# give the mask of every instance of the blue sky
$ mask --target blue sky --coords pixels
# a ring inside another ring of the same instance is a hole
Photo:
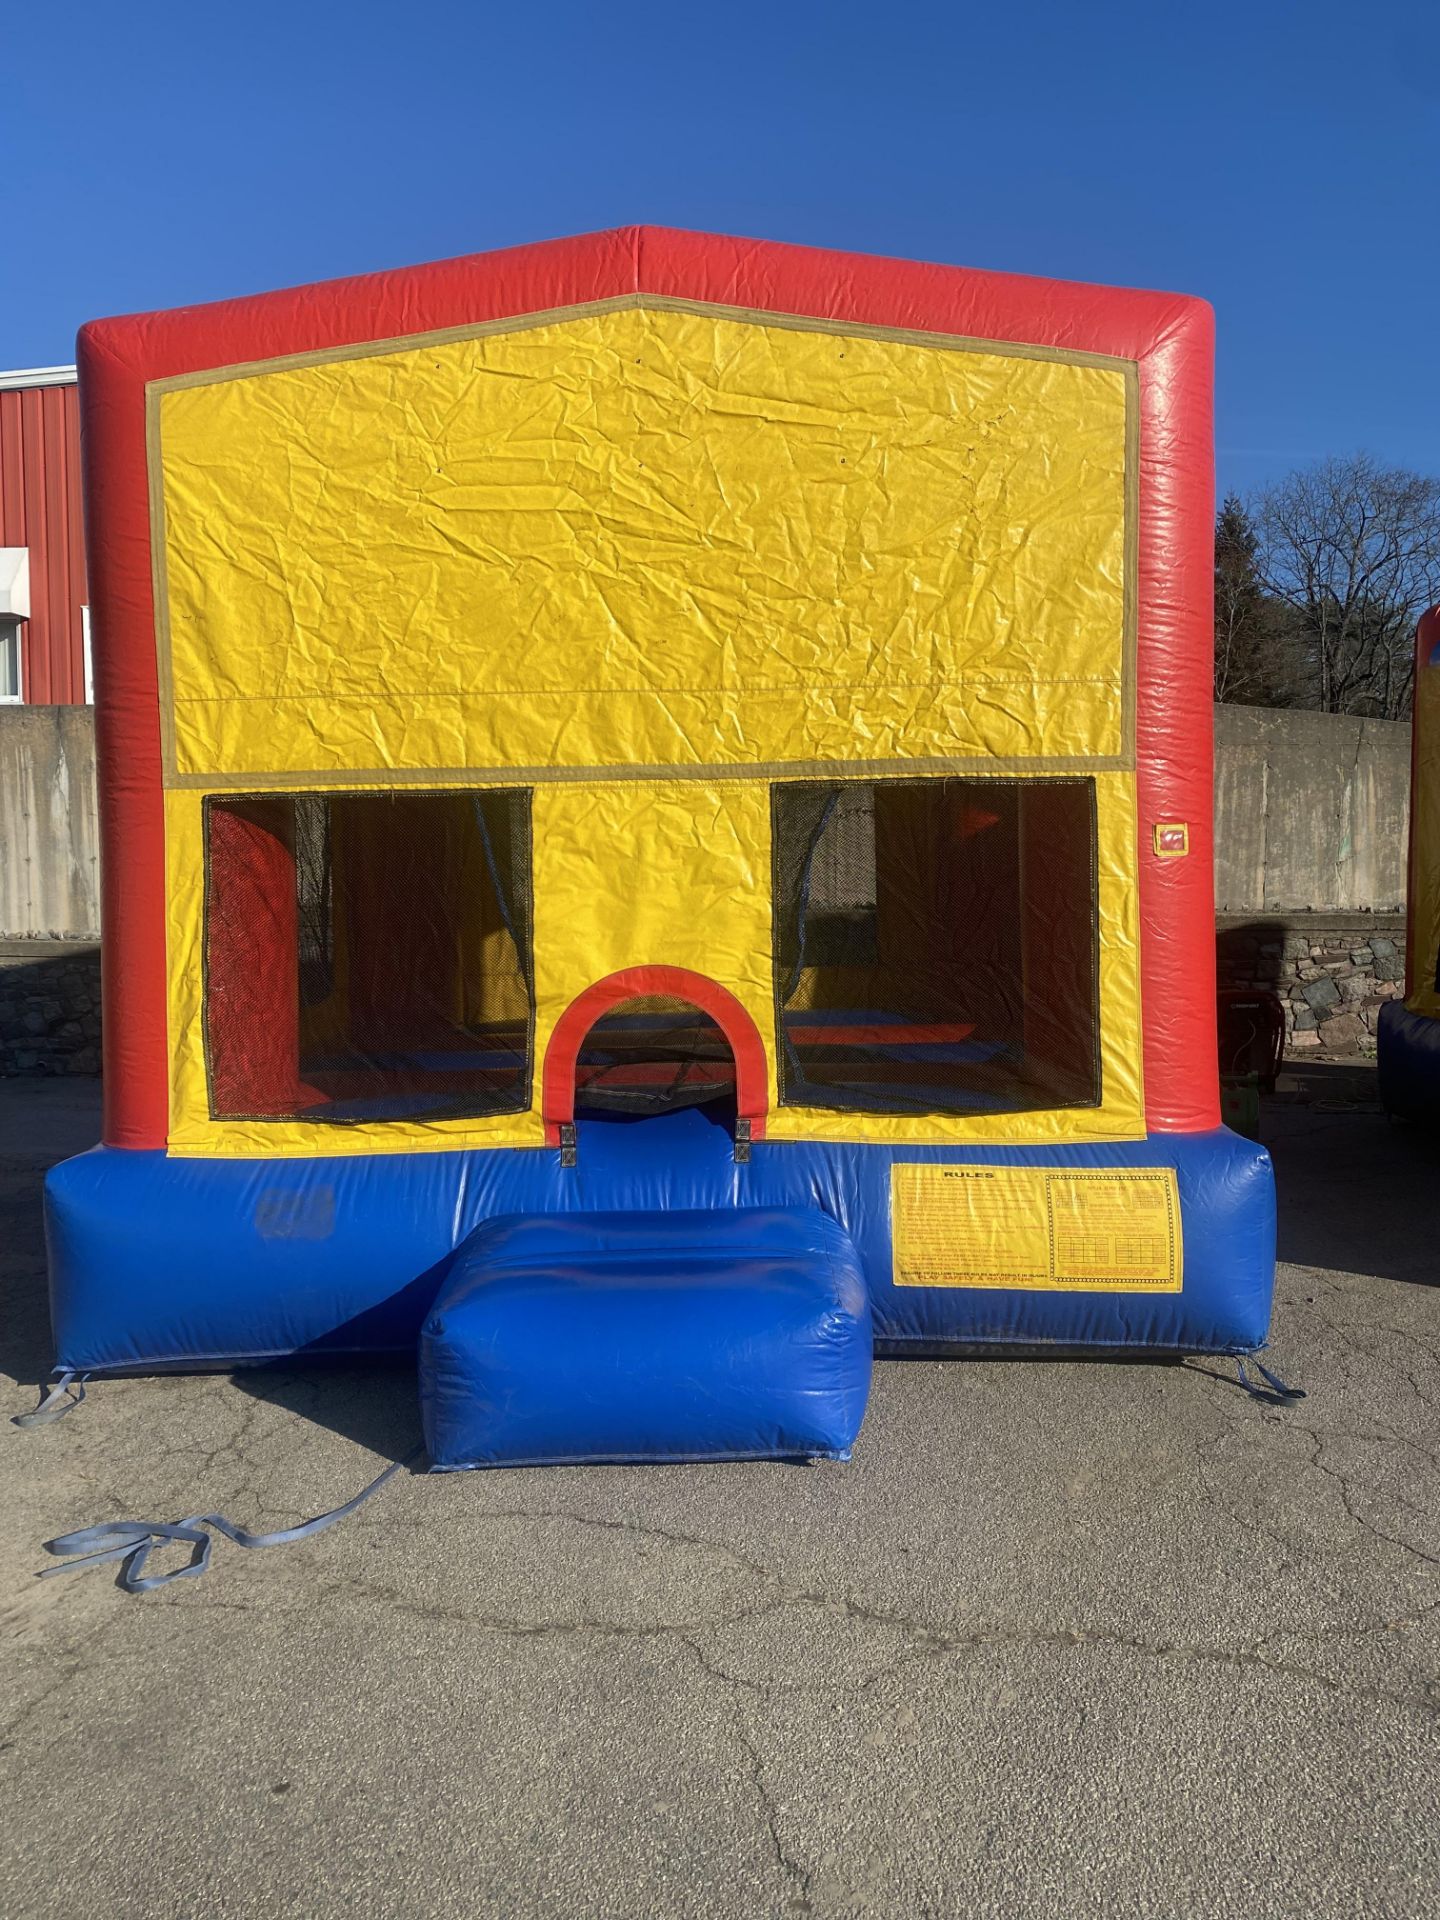
[[[1310,458],[1364,447],[1394,463],[1440,471],[1440,6],[1415,0],[1213,0],[1212,4],[959,0],[727,0],[724,5],[622,0],[311,4],[174,5],[162,0],[50,7],[32,0],[13,9],[5,32],[5,300],[0,303],[0,367],[68,361],[77,323],[100,314],[189,303],[640,220],[1056,276],[1183,289],[1212,299],[1219,323],[1218,447],[1221,486],[1247,488]]]

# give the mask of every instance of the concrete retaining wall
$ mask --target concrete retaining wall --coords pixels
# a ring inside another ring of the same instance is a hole
[[[1285,1002],[1290,1046],[1368,1051],[1379,1004],[1398,991],[1409,773],[1409,725],[1294,712],[1221,706],[1216,712],[1216,896],[1220,915],[1219,972],[1222,985],[1267,985]],[[0,707],[0,943],[0,1042],[0,1073],[94,1071],[98,1039],[98,949],[99,901],[92,710],[84,707]]]
[[[99,931],[99,861],[96,813],[93,709],[83,706],[0,706],[0,939],[97,939]]]
[[[1303,712],[1223,706],[1216,708],[1216,905],[1220,914],[1326,910],[1392,912],[1404,907],[1410,748],[1410,724]]]
[[[1216,906],[1221,914],[1323,910],[1394,912],[1403,909],[1409,772],[1409,724],[1308,713],[1228,706],[1216,708]],[[0,938],[96,938],[100,927],[92,709],[81,707],[17,707],[0,707]]]

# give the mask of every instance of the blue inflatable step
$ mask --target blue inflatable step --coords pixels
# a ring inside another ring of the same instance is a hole
[[[499,1465],[774,1458],[848,1458],[864,1414],[872,1360],[870,1309],[858,1256],[845,1230],[813,1208],[728,1210],[511,1216],[484,1223],[459,1246],[422,1333],[419,1358],[421,1407],[430,1460],[441,1471]]]

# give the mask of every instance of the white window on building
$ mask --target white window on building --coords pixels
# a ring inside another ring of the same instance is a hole
[[[18,703],[23,699],[22,660],[20,637],[21,624],[29,615],[29,555],[26,547],[0,547],[0,703]]]
[[[20,624],[18,620],[0,615],[0,703],[19,703],[22,699],[21,668]]]

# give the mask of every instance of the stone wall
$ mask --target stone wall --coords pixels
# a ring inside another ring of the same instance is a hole
[[[1217,927],[1217,973],[1220,987],[1265,988],[1277,994],[1285,1010],[1287,1054],[1373,1055],[1380,1007],[1389,999],[1404,996],[1404,916],[1396,914],[1315,914],[1264,917],[1221,915]]]
[[[100,979],[99,946],[96,942],[27,940],[0,942],[0,1075],[33,1074],[94,1074],[100,1071]]]

